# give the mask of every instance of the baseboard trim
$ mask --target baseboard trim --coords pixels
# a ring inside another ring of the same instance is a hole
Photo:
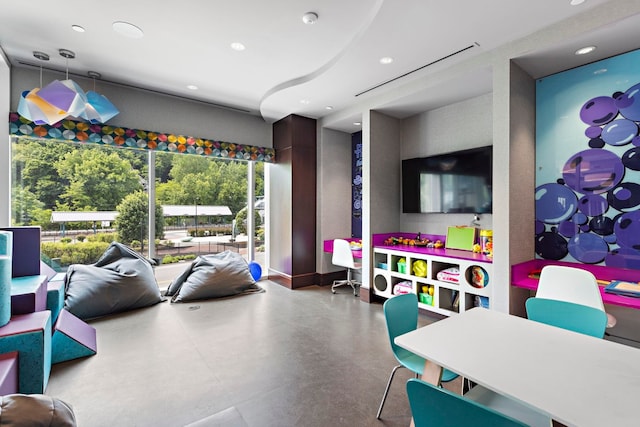
[[[310,273],[298,275],[291,276],[284,273],[273,270],[270,269],[268,273],[268,279],[274,282],[290,289],[296,289],[308,286],[315,285],[318,283],[317,273]]]

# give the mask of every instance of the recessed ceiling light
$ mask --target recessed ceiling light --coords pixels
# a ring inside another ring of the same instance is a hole
[[[79,25],[72,25],[72,29],[77,32],[81,33],[85,32],[85,28]]]
[[[191,90],[196,90],[199,88],[195,85],[189,84],[191,85],[187,85],[187,88]]]
[[[301,98],[300,103],[306,105],[310,104],[310,101],[307,99],[302,99]]]
[[[575,52],[576,55],[582,55],[587,54],[592,52],[597,48],[594,46],[586,46],[588,47],[584,47],[577,50]]]
[[[142,38],[144,35],[143,31],[138,27],[132,24],[122,21],[115,21],[112,25],[113,30],[118,33],[124,36],[131,38]]]
[[[384,65],[389,64],[393,62],[393,58],[389,57],[384,57],[380,58],[379,62]]]
[[[585,0],[571,0],[570,3],[571,6],[576,6],[581,4],[584,3]]]
[[[233,50],[240,51],[244,51],[246,48],[244,44],[239,42],[234,42],[230,45]]]
[[[325,109],[328,110],[333,110],[333,106],[326,106]]]
[[[361,122],[354,122],[353,124],[357,126],[360,126],[361,124]]]

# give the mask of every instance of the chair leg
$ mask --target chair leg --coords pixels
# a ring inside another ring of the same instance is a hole
[[[338,287],[347,285],[351,287],[353,291],[354,296],[358,297],[358,290],[361,284],[353,280],[351,275],[353,270],[347,268],[347,280],[337,280],[333,282],[331,289],[334,294],[336,293],[335,289]]]
[[[393,368],[393,369],[387,383],[382,400],[379,407],[376,417],[378,419],[380,419],[381,413],[389,391],[392,382],[395,374],[398,369],[405,367],[402,365],[398,365]]]

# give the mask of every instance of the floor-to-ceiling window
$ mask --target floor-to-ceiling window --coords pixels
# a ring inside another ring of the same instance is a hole
[[[239,252],[248,259],[260,262],[263,258],[264,212],[264,164],[257,162],[253,168],[245,161],[212,159],[199,156],[168,153],[153,153],[141,150],[27,138],[12,138],[12,225],[36,225],[42,228],[42,253],[47,262],[62,270],[72,263],[94,263],[111,241],[118,241],[166,265],[191,259],[200,254],[231,250]],[[155,195],[155,214],[150,228],[149,214],[149,195]],[[247,211],[253,211],[254,221],[247,221]],[[154,166],[153,174],[149,174],[149,155]],[[253,191],[248,191],[248,182],[253,184]],[[249,240],[255,241],[256,245],[247,244]]]

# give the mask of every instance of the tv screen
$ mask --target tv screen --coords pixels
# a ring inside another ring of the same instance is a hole
[[[402,204],[404,213],[492,213],[492,146],[483,147],[428,157],[408,159],[402,161]]]

